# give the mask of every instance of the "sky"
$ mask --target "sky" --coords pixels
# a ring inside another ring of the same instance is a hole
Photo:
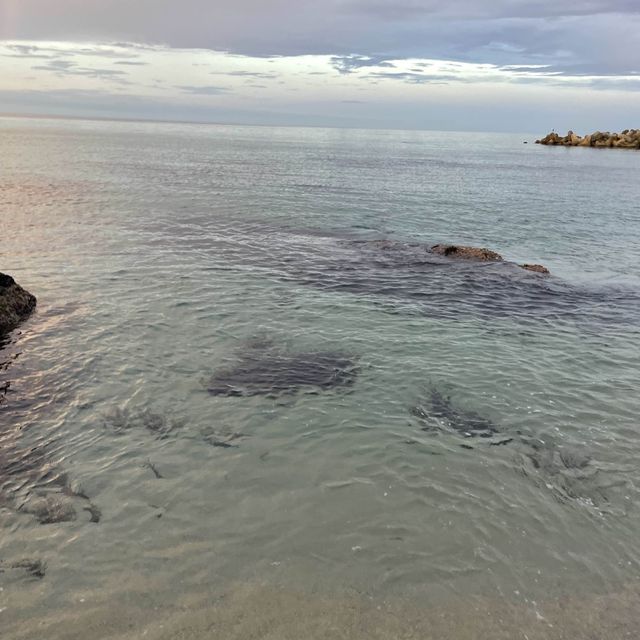
[[[532,132],[614,130],[640,126],[640,0],[0,0],[0,113],[259,124],[417,129]]]

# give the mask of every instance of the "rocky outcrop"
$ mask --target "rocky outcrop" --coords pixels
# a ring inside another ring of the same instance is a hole
[[[538,264],[521,264],[520,267],[526,270],[538,273],[544,274],[548,274],[551,272],[547,268],[542,265]]]
[[[497,253],[488,249],[457,245],[438,244],[431,247],[431,252],[448,257],[462,259],[484,261],[501,261],[504,259]]]
[[[611,148],[640,149],[640,129],[626,129],[619,133],[602,132],[598,131],[582,137],[570,130],[565,137],[554,132],[550,133],[542,139],[536,140],[536,144],[563,146],[584,146],[602,148]]]
[[[496,252],[486,248],[481,248],[457,245],[438,244],[431,247],[430,251],[436,254],[451,258],[474,261],[489,262],[500,262],[504,261],[503,257]],[[550,274],[549,270],[542,265],[536,264],[523,264],[518,266],[526,270],[543,274]]]
[[[36,305],[36,298],[31,294],[16,283],[12,277],[0,272],[0,337],[12,330],[34,310]]]

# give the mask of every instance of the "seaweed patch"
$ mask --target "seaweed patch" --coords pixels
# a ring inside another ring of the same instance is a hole
[[[559,503],[571,503],[593,508],[601,513],[624,515],[627,510],[626,495],[627,480],[609,469],[606,475],[589,454],[581,449],[525,435],[518,431],[510,433],[499,428],[495,423],[473,411],[464,410],[455,406],[449,396],[432,387],[427,401],[413,407],[409,410],[419,423],[421,430],[436,435],[448,432],[461,436],[466,440],[457,445],[462,449],[475,451],[476,447],[468,443],[468,438],[481,438],[483,443],[489,446],[500,447],[513,444],[515,448],[516,471],[529,478],[543,490],[549,491]]]
[[[52,461],[48,447],[42,444],[30,446],[18,446],[15,441],[6,439],[0,450],[0,503],[17,511],[29,514],[42,525],[73,521],[78,517],[73,500],[80,500],[96,509],[92,504],[89,497],[80,489],[74,489],[67,474]],[[92,518],[92,523],[100,520]]]
[[[214,447],[227,448],[237,448],[240,440],[247,437],[247,435],[240,432],[236,432],[226,429],[217,430],[211,427],[209,427],[202,430],[201,434],[204,441]]]
[[[563,504],[570,502],[595,509],[600,513],[619,516],[626,515],[629,506],[627,496],[628,481],[618,470],[609,468],[606,473],[589,454],[578,448],[557,445],[540,439],[523,439],[524,447],[521,452],[522,465],[520,470],[523,475],[532,479],[542,488],[550,492],[556,501]]]
[[[166,439],[186,426],[186,421],[147,410],[137,412],[133,412],[128,409],[117,408],[103,415],[103,426],[108,429],[119,434],[135,429],[143,429],[151,433],[158,439]]]
[[[411,413],[422,425],[421,430],[426,431],[436,431],[444,429],[449,429],[466,438],[480,437],[485,438],[491,438],[500,433],[498,426],[489,419],[482,416],[473,411],[469,411],[458,408],[453,405],[450,396],[445,396],[433,386],[430,391],[429,403],[419,404],[411,408]],[[506,444],[505,440],[499,444]]]
[[[47,565],[44,561],[37,559],[26,558],[12,563],[6,563],[0,559],[0,574],[6,573],[7,571],[16,570],[24,573],[27,577],[38,580],[44,578],[46,574]]]
[[[55,495],[49,495],[47,496],[42,496],[28,503],[22,510],[34,516],[40,524],[49,524],[72,521],[77,518],[77,513],[70,501],[62,499]]]
[[[269,345],[265,348],[251,349],[240,355],[235,363],[228,367],[217,370],[208,381],[207,389],[210,394],[216,396],[238,397],[262,395],[273,396],[284,394],[294,394],[304,390],[311,393],[353,385],[359,371],[356,359],[342,353],[329,351],[289,352],[277,350]]]

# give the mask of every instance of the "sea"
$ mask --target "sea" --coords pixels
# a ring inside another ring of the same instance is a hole
[[[135,639],[375,639],[510,640],[638,638],[640,623],[640,151],[545,147],[532,143],[541,132],[515,134],[268,127],[46,119],[0,118],[0,269],[38,297],[37,312],[3,341],[0,351],[0,634],[4,640]],[[501,262],[476,262],[433,254],[429,247],[442,243],[490,248],[504,256]],[[550,275],[523,270],[523,263],[543,264]]]

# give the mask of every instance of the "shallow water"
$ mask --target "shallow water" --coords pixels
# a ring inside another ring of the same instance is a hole
[[[370,617],[389,606],[385,637],[417,637],[441,615],[448,621],[432,637],[514,636],[545,637],[549,624],[576,639],[584,620],[616,639],[634,628],[639,576],[638,363],[640,359],[640,216],[637,180],[640,154],[615,150],[561,149],[522,145],[523,136],[0,119],[0,254],[4,270],[39,297],[38,311],[0,352],[0,426],[0,614],[8,637],[95,637],[204,637],[219,622],[219,637],[371,637]],[[498,250],[508,263],[479,265],[446,260],[425,251],[436,242],[468,243]],[[541,262],[553,272],[548,278],[521,270],[510,262]],[[43,499],[63,521],[42,517]],[[290,612],[307,611],[306,625]]]

